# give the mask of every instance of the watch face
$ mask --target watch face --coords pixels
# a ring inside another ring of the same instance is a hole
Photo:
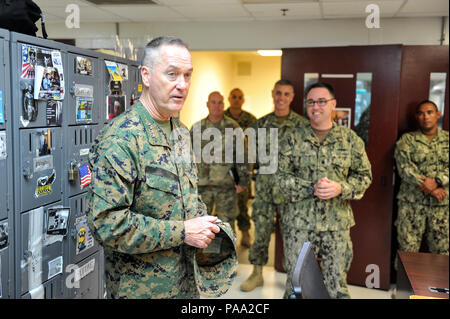
[[[441,187],[442,186],[442,182],[439,178],[435,178],[435,180],[438,186]]]

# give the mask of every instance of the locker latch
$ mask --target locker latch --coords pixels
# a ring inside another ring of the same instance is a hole
[[[23,167],[22,172],[25,179],[29,180],[33,178],[33,172],[29,161],[26,161],[25,165]]]
[[[68,175],[69,182],[75,182],[78,178],[79,177],[78,166],[76,162],[77,161],[71,161],[69,170]]]

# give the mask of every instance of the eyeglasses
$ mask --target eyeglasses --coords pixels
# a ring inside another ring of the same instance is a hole
[[[332,99],[320,99],[316,101],[311,99],[309,99],[305,101],[306,106],[313,107],[315,103],[316,104],[320,107],[322,107],[326,105],[328,101],[334,100],[334,98],[330,98]]]

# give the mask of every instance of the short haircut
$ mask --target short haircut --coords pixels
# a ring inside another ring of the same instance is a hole
[[[233,88],[230,92],[230,96],[232,92],[237,91],[241,92],[243,95],[243,91],[239,88],[235,87],[237,88]]]
[[[420,107],[425,104],[430,104],[434,105],[436,112],[439,112],[439,110],[437,106],[433,101],[429,100],[424,100],[420,102],[419,102],[417,106],[416,107],[415,113],[418,114]]]
[[[216,95],[217,94],[221,96],[223,99],[223,95],[218,91],[215,91],[211,92],[208,96],[208,103],[212,95]]]
[[[279,80],[275,83],[274,88],[278,85],[287,85],[291,86],[294,91],[295,91],[295,89],[294,84],[289,80],[285,79],[281,79]]]
[[[167,45],[180,46],[189,49],[188,45],[183,41],[177,37],[169,36],[161,36],[151,40],[144,49],[144,55],[142,61],[142,65],[148,67],[153,70],[154,63],[159,57],[159,50],[163,45]]]
[[[327,89],[332,97],[333,98],[335,98],[335,93],[334,89],[330,84],[322,82],[316,82],[307,87],[304,94],[305,99],[310,91],[315,88],[323,88]]]

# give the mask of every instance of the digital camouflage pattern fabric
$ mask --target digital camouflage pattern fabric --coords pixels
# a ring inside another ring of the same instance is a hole
[[[225,110],[224,114],[230,118],[236,121],[243,130],[244,130],[252,125],[257,120],[255,116],[250,113],[246,111],[242,110],[241,114],[240,114],[238,119],[234,118],[231,114],[229,107],[227,110]]]
[[[287,201],[286,207],[280,219],[281,232],[284,239],[284,254],[290,258],[297,258],[303,243],[297,240],[307,238],[316,238],[316,245],[320,256],[333,256],[335,264],[330,261],[321,263],[323,272],[331,274],[336,278],[324,281],[331,296],[335,298],[349,298],[346,282],[346,273],[352,257],[348,250],[351,245],[351,240],[349,234],[344,236],[355,223],[349,200],[360,200],[372,181],[371,166],[365,151],[364,142],[351,130],[335,123],[325,139],[321,144],[309,123],[292,131],[280,143],[279,174],[276,175],[276,182],[279,187],[278,193]],[[313,186],[319,179],[325,177],[341,184],[342,192],[339,196],[326,200],[322,200],[315,196]],[[291,279],[295,265],[292,261],[286,263],[288,276],[285,297],[292,293],[292,286]]]
[[[251,264],[258,265],[263,265],[267,264],[268,258],[268,249],[270,241],[270,237],[273,230],[275,213],[282,214],[283,206],[283,202],[279,197],[277,193],[276,183],[274,177],[276,174],[260,174],[256,175],[255,188],[255,198],[252,204],[252,218],[255,227],[254,240],[249,252],[249,260]],[[268,114],[256,121],[252,126],[257,131],[258,128],[266,128],[266,154],[270,154],[270,147],[269,128],[278,128],[278,144],[289,131],[308,122],[306,118],[292,111],[291,111],[286,119],[280,125],[274,112]],[[257,167],[265,164],[259,162],[258,156],[256,156]],[[258,143],[254,149],[258,150]],[[278,155],[278,152],[273,153]],[[276,197],[273,197],[274,192]]]
[[[89,155],[89,165],[92,172],[92,180],[87,197],[88,225],[96,240],[104,247],[105,261],[106,283],[108,298],[200,298],[195,279],[201,275],[194,273],[194,259],[197,248],[184,244],[184,220],[207,214],[205,205],[201,201],[197,192],[197,174],[195,164],[186,158],[186,154],[190,155],[190,142],[188,130],[175,118],[171,119],[174,142],[170,141],[138,100],[131,109],[113,120],[103,129],[94,142]],[[227,290],[233,279],[234,269],[221,269],[228,273],[229,282],[219,281],[218,295]],[[231,225],[225,224],[225,228]]]
[[[421,131],[406,133],[397,141],[395,151],[396,166],[401,179],[400,189],[397,196],[398,202],[398,216],[395,223],[397,230],[399,246],[400,250],[417,252],[420,248],[422,237],[426,231],[426,240],[430,252],[449,255],[449,202],[448,198],[449,192],[449,133],[439,129],[436,137],[430,142]],[[423,182],[419,177],[440,178],[447,195],[445,199],[439,202],[435,197],[420,190],[419,185]]]
[[[237,147],[236,139],[234,137],[232,146],[234,155],[231,163],[226,161],[225,155],[226,149],[226,129],[233,129],[240,128],[237,122],[226,116],[224,116],[222,120],[216,123],[212,123],[206,118],[194,124],[191,130],[191,137],[194,143],[196,143],[195,139],[201,136],[196,137],[196,131],[202,134],[207,130],[212,128],[219,129],[221,136],[221,154],[219,163],[214,162],[210,163],[206,162],[204,157],[205,147],[209,144],[213,143],[213,138],[207,139],[201,141],[202,159],[197,161],[198,174],[199,178],[199,194],[206,205],[210,215],[215,205],[215,213],[221,220],[229,222],[234,229],[234,221],[239,213],[237,203],[237,197],[235,189],[235,182],[230,172],[234,167],[239,179],[239,184],[243,187],[247,187],[249,183],[249,167],[247,154],[247,143],[242,132],[240,134],[244,142],[242,150]],[[243,152],[243,163],[238,163],[236,154]]]
[[[236,218],[238,227],[241,231],[245,231],[250,229],[251,225],[250,224],[250,217],[248,213],[248,202],[250,194],[250,183],[245,190],[238,194],[238,204],[239,214]],[[237,119],[232,116],[229,108],[223,113],[227,116],[231,118],[236,121],[243,130],[244,130],[251,126],[257,120],[255,116],[248,112],[243,110]],[[250,172],[252,169],[253,164],[250,164]]]

